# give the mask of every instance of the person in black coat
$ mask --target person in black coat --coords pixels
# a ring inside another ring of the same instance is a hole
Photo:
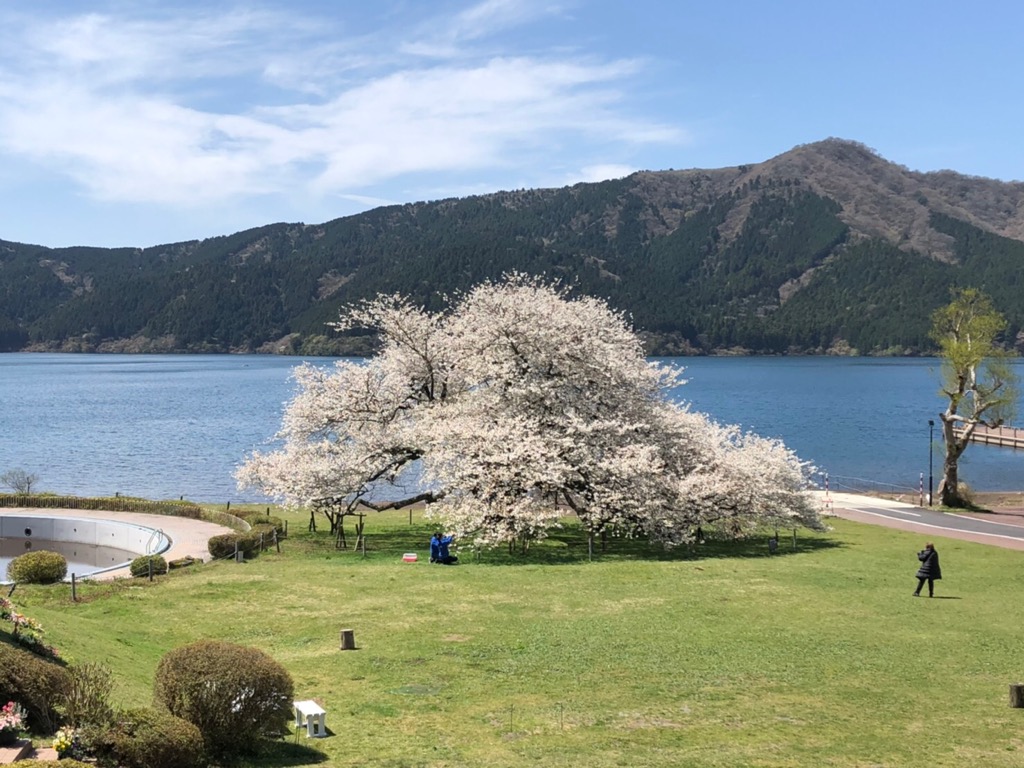
[[[913,594],[919,596],[922,588],[926,581],[928,585],[928,593],[929,597],[933,597],[933,589],[934,581],[942,579],[938,553],[931,542],[927,542],[924,549],[917,554],[918,559],[921,563],[916,575],[918,582],[917,588]]]

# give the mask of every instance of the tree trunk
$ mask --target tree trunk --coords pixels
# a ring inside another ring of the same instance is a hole
[[[947,453],[943,468],[943,477],[940,483],[939,490],[940,501],[943,506],[956,508],[964,506],[963,500],[959,494],[958,465],[958,459],[955,457],[951,458]]]
[[[957,438],[953,430],[955,423],[949,414],[939,414],[942,421],[945,450],[945,455],[943,465],[943,474],[938,491],[942,506],[957,508],[966,506],[966,503],[959,491],[958,465],[959,459],[967,446],[970,434],[973,430],[973,424],[964,423],[965,430],[961,437]]]

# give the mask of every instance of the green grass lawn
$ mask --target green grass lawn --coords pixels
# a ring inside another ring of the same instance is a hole
[[[911,598],[922,536],[836,520],[829,534],[800,533],[796,552],[786,534],[775,556],[768,555],[765,537],[738,543],[709,542],[688,557],[618,540],[588,563],[585,540],[571,531],[520,557],[492,551],[477,559],[464,550],[458,567],[431,566],[426,561],[430,524],[398,512],[368,517],[368,554],[335,550],[328,534],[307,534],[305,516],[288,517],[292,536],[274,551],[246,564],[214,563],[148,581],[85,585],[72,605],[68,587],[17,587],[15,603],[47,628],[47,639],[75,660],[101,660],[116,672],[115,704],[149,705],[156,661],[169,649],[199,638],[218,638],[262,648],[291,671],[297,698],[317,698],[326,709],[330,738],[289,737],[254,765],[542,766],[1024,766],[1024,711],[1008,707],[1008,684],[1024,680],[1024,554],[953,540],[936,539],[946,578],[937,585],[937,599]],[[339,651],[339,632],[353,628],[359,650]],[[404,551],[418,551],[419,563],[402,563]]]

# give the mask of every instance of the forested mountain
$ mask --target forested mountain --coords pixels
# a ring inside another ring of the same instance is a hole
[[[987,292],[1010,321],[1009,345],[1024,339],[1024,185],[943,172],[917,173],[887,161],[860,144],[832,139],[799,147],[762,163],[725,169],[640,172],[622,179],[556,189],[526,190],[381,208],[322,224],[273,224],[228,236],[142,249],[50,248],[0,241],[0,350],[279,352],[311,354],[364,353],[373,340],[354,332],[341,337],[328,327],[342,305],[383,291],[405,293],[428,307],[440,307],[442,296],[511,270],[557,277],[580,292],[601,296],[630,314],[654,353],[817,353],[912,354],[932,349],[927,336],[931,311],[948,301],[950,286],[975,286]]]

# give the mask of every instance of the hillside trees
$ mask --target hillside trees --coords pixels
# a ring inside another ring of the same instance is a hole
[[[555,528],[566,511],[576,515],[591,535],[644,535],[670,546],[687,541],[696,526],[719,521],[736,533],[766,520],[784,519],[811,526],[821,524],[806,494],[809,468],[779,442],[739,433],[666,398],[666,389],[680,381],[678,371],[646,361],[640,342],[623,317],[592,297],[571,298],[566,291],[518,273],[500,282],[486,282],[455,298],[448,309],[431,313],[398,296],[382,296],[345,311],[339,327],[360,325],[378,330],[383,341],[379,353],[364,364],[341,360],[331,372],[308,366],[297,368],[298,392],[285,411],[278,451],[252,454],[237,472],[241,486],[256,486],[290,504],[308,504],[322,498],[343,499],[350,509],[361,502],[377,508],[401,505],[413,497],[431,502],[430,511],[460,536],[473,536],[481,546],[528,544]]]
[[[1007,324],[987,296],[976,289],[969,288],[955,291],[951,303],[937,310],[933,316],[932,336],[940,346],[942,362],[942,394],[949,400],[946,409],[940,414],[945,444],[943,476],[938,489],[942,505],[960,508],[966,504],[959,487],[958,462],[978,425],[997,427],[1012,415],[1017,398],[1017,377],[1007,364],[1005,355],[996,342]]]
[[[577,291],[604,298],[644,332],[649,354],[727,351],[780,354],[854,350],[862,354],[933,354],[928,333],[932,311],[946,302],[950,285],[983,285],[1008,319],[1008,339],[1024,328],[1024,275],[1019,268],[1024,251],[1018,219],[1024,199],[1024,186],[945,173],[919,174],[889,163],[856,143],[830,140],[804,146],[754,167],[636,173],[624,178],[555,189],[522,190],[382,207],[319,224],[271,224],[226,236],[139,249],[53,248],[0,241],[0,349],[143,349],[220,352],[270,349],[333,354],[366,353],[370,335],[325,335],[324,328],[342,308],[381,293],[398,293],[434,313],[443,309],[441,298],[514,270],[571,281]]]

